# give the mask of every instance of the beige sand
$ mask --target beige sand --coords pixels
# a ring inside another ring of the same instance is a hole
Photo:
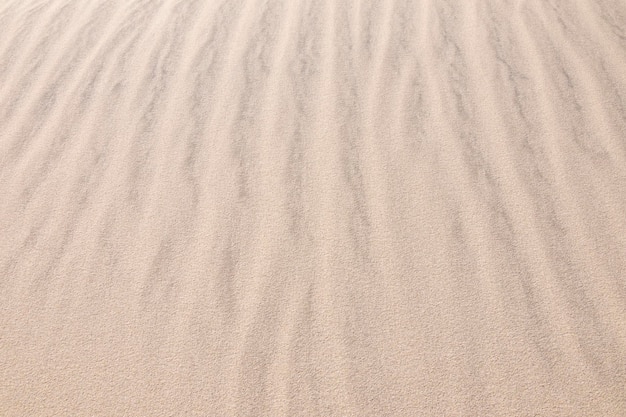
[[[131,0],[3,0],[0,11],[0,416],[626,416],[626,2],[615,0]]]

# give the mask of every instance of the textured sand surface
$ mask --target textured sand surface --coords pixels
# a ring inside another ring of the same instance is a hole
[[[626,416],[626,2],[615,0],[3,0],[0,6],[0,416]]]

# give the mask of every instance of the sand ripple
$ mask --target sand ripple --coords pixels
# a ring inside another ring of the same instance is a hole
[[[618,416],[626,413],[626,3],[616,0],[367,0],[6,0],[0,3],[0,415],[9,416]]]

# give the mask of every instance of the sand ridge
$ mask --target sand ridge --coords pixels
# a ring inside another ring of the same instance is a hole
[[[0,415],[5,416],[436,416],[626,416],[626,3],[616,0],[483,0],[456,2],[443,0],[7,0],[0,3]]]

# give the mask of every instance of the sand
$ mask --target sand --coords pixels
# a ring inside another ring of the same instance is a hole
[[[626,416],[626,2],[615,0],[197,0],[5,0],[0,3],[0,416]]]

